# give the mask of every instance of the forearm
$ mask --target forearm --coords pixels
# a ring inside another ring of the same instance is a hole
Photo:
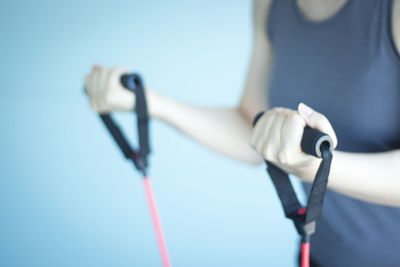
[[[329,187],[334,190],[349,196],[363,200],[380,204],[394,206],[400,206],[400,150],[394,150],[392,151],[377,153],[352,153],[337,151],[334,152],[331,170],[329,178]]]
[[[202,107],[186,104],[164,96],[158,95],[154,103],[150,103],[152,107],[150,107],[152,116],[165,122],[205,146],[221,154],[240,161],[252,164],[258,164],[262,162],[262,158],[250,147],[249,142],[251,131],[251,124],[238,108]]]

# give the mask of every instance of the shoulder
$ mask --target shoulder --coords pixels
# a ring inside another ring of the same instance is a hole
[[[267,24],[267,20],[269,12],[270,7],[273,0],[253,0],[253,19],[254,31],[257,33],[265,33],[265,28]]]
[[[392,33],[395,44],[398,51],[400,54],[400,0],[395,0],[393,4],[392,17]]]

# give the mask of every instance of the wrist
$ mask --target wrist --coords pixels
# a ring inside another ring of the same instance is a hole
[[[312,183],[314,179],[320,165],[322,159],[318,159],[314,158],[316,159],[312,159],[307,162],[295,167],[293,173],[293,174],[301,180],[305,182],[310,182]]]
[[[149,115],[152,118],[160,118],[160,117],[162,113],[163,100],[163,96],[159,94],[152,89],[147,87],[145,91],[146,93],[147,102]]]

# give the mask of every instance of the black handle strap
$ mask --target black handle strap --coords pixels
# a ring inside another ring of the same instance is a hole
[[[321,215],[324,197],[326,191],[332,157],[332,140],[328,135],[309,127],[305,127],[301,143],[301,147],[304,152],[311,155],[322,158],[322,161],[317,172],[308,198],[307,207],[303,207],[298,200],[297,196],[290,181],[288,174],[272,163],[266,160],[267,170],[277,192],[286,216],[288,218],[292,220],[299,234],[308,239],[311,234],[315,231],[315,222]],[[253,119],[253,127],[264,113],[265,112],[261,112]]]
[[[135,111],[137,119],[137,124],[139,144],[137,149],[133,149],[124,135],[109,113],[104,114],[100,114],[101,119],[123,153],[126,158],[132,160],[137,169],[145,176],[148,164],[148,156],[150,152],[149,137],[149,118],[146,99],[142,80],[140,76],[136,74],[121,75],[121,84],[127,89],[135,93]]]
[[[125,138],[122,132],[118,126],[112,118],[110,114],[100,114],[100,117],[108,130],[112,136],[127,159],[131,159],[134,153],[134,151],[131,146]]]
[[[139,144],[139,153],[141,157],[146,158],[150,152],[149,137],[149,128],[148,126],[149,122],[149,118],[146,97],[145,98],[144,86],[141,77],[137,74],[130,74],[121,76],[121,82],[124,87],[130,90],[135,93],[136,98],[135,111],[137,117],[137,121]]]
[[[332,160],[332,152],[330,148],[326,147],[322,149],[322,160],[319,167],[314,180],[312,186],[309,196],[307,206],[307,211],[305,220],[305,224],[311,223],[316,220],[321,216],[323,203],[324,198],[327,187],[330,168]]]

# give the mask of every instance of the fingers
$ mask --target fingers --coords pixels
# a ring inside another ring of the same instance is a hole
[[[264,146],[266,147],[264,151],[265,155],[268,157],[272,158],[275,162],[279,161],[278,154],[281,148],[283,140],[281,138],[283,130],[283,127],[287,118],[288,114],[291,111],[288,109],[278,109],[273,123],[270,129],[267,144]]]
[[[134,108],[135,98],[134,94],[130,91],[125,89],[121,84],[120,79],[121,76],[127,73],[127,69],[124,67],[116,67],[110,69],[108,76],[107,85],[107,89],[105,93],[105,100],[110,110],[133,110]]]
[[[282,127],[281,136],[281,146],[278,155],[278,159],[282,164],[289,165],[293,164],[299,161],[303,154],[301,150],[300,145],[305,125],[304,119],[295,111],[290,111],[292,112],[288,113],[284,124]]]
[[[316,159],[306,154],[301,150],[301,142],[305,126],[308,125],[313,128],[317,129],[331,136],[335,148],[337,144],[337,139],[334,131],[330,123],[325,116],[313,110],[304,104],[300,104],[298,110],[299,111],[282,108],[274,108],[264,113],[253,129],[250,141],[251,146],[266,160],[278,165],[282,168],[289,170],[294,170],[300,166],[304,166]]]
[[[265,159],[282,167],[293,167],[310,160],[308,156],[302,151],[300,146],[306,122],[298,111],[282,108],[274,108],[264,113],[255,126],[250,141],[251,146]]]
[[[298,107],[298,111],[299,113],[303,118],[309,127],[316,129],[327,134],[332,138],[333,143],[333,147],[334,149],[337,145],[338,141],[335,133],[332,126],[329,121],[323,114],[319,113],[303,103],[300,103]]]
[[[120,82],[120,78],[122,75],[127,73],[127,69],[124,67],[113,67],[115,68],[110,68],[108,75],[107,86],[108,89],[116,89],[121,87]]]
[[[104,77],[103,78],[105,70],[101,65],[94,65],[93,70],[92,80],[93,92],[93,97],[92,101],[94,102],[96,107],[96,111],[99,112],[102,110],[103,103],[102,102],[102,95],[101,95]]]
[[[251,138],[250,143],[255,150],[265,159],[275,163],[279,161],[278,156],[284,141],[287,139],[283,134],[289,115],[296,112],[283,108],[274,108],[264,113],[255,126]]]
[[[98,111],[100,112],[104,111],[105,108],[104,93],[106,89],[106,83],[108,70],[102,66],[99,66],[96,70],[96,71],[98,74],[98,78],[96,86],[96,92],[95,96],[96,102],[98,106]]]
[[[252,144],[253,148],[255,148],[260,154],[264,154],[263,152],[263,148],[265,148],[265,143],[267,143],[267,138],[269,135],[269,131],[272,125],[275,118],[276,113],[274,110],[270,110],[266,112],[263,115],[256,124],[254,129],[253,132],[250,143]]]
[[[92,72],[85,76],[86,85],[85,88],[90,100],[91,105],[92,109],[96,111],[98,110],[97,97],[97,82],[98,76],[97,67],[94,66]]]
[[[127,72],[126,68],[122,67],[110,68],[106,68],[102,65],[96,64],[88,75],[85,76],[85,90],[90,99],[92,109],[99,113],[108,112],[114,110],[131,110],[134,102],[134,94],[123,87],[120,82],[120,76]]]

